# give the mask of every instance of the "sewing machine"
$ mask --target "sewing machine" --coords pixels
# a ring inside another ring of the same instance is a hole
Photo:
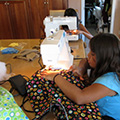
[[[77,18],[75,17],[69,17],[65,16],[67,17],[61,17],[59,16],[57,17],[50,16],[45,18],[43,24],[44,22],[45,28],[46,37],[52,36],[50,35],[57,33],[61,28],[62,30],[62,26],[68,26],[68,30],[76,30],[77,28]],[[78,35],[72,34],[66,34],[66,36],[69,42],[70,41],[77,41],[79,39]]]
[[[62,69],[68,69],[73,63],[73,55],[71,53],[70,46],[69,48],[68,42],[65,31],[64,30],[60,30],[56,33],[54,33],[54,35],[49,36],[44,39],[40,47],[41,47],[40,49],[41,51],[39,52],[41,52],[43,64],[47,66],[45,67],[53,66],[53,68]]]

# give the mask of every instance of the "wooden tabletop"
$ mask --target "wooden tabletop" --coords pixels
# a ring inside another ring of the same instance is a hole
[[[7,63],[5,64],[10,63],[12,67],[12,72],[16,74],[20,74],[25,75],[29,77],[36,71],[41,68],[40,67],[40,66],[38,62],[38,58],[32,61],[29,61],[31,62],[21,59],[14,59],[12,58],[18,54],[1,54],[0,52],[0,61]],[[19,43],[19,47],[18,48],[19,52],[20,52],[25,49],[31,49],[35,46],[38,45],[39,47],[40,41],[39,39],[29,39],[21,40],[23,39],[18,40],[18,39],[16,40],[0,40],[0,46],[5,47],[9,47],[8,45],[11,43]]]
[[[28,76],[29,77],[35,72],[39,69],[40,69],[40,66],[38,62],[38,58],[34,60],[29,62],[30,61],[26,61],[22,59],[13,59],[14,56],[16,56],[16,54],[1,54],[0,52],[0,61],[7,63],[5,64],[10,63],[12,67],[12,72],[16,74],[23,74]],[[43,40],[37,39],[15,39],[11,40],[7,39],[9,40],[0,40],[0,47],[9,47],[10,43],[17,43],[19,44],[18,49],[19,47],[19,52],[25,49],[31,49],[35,46],[40,46],[40,45],[42,41]],[[73,51],[74,58],[75,60],[74,59],[74,64],[77,64],[81,58],[85,58],[85,54],[84,45],[82,40],[77,40],[79,41],[70,41],[69,44],[70,46]]]
[[[13,57],[17,54],[1,54],[1,51],[0,54],[0,61],[7,63],[5,64],[10,63],[12,68],[12,72],[16,75],[18,74],[25,75],[28,77],[31,77],[35,72],[41,68],[38,62],[39,58],[37,58],[32,61],[29,61],[31,62],[21,59],[13,59]],[[9,44],[13,43],[17,43],[20,45],[17,47],[19,50],[19,52],[25,49],[31,49],[35,46],[39,46],[41,44],[42,40],[38,39],[9,39],[5,40],[0,40],[0,47],[9,47]],[[85,58],[85,54],[84,45],[82,40],[77,40],[79,41],[73,41],[69,42],[69,44],[71,47],[73,51],[74,59],[75,57],[74,64],[76,64],[76,66],[79,62],[81,58]],[[19,95],[19,96],[14,97],[18,105],[21,105],[23,97]],[[9,83],[8,82],[2,85],[2,86],[9,90],[10,90],[11,87]],[[31,119],[34,117],[34,113],[29,113],[24,111],[27,116]],[[27,109],[32,110],[31,106],[29,102],[27,102],[27,104],[25,106]]]

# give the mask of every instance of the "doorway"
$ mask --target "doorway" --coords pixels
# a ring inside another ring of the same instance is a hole
[[[98,33],[97,30],[97,23],[96,19],[94,15],[94,10],[97,3],[97,1],[93,0],[85,0],[85,25],[88,30],[93,36],[97,34]]]
[[[106,33],[110,32],[111,16],[112,0],[85,0],[85,25],[87,29],[92,33],[90,34],[96,35],[98,33]]]

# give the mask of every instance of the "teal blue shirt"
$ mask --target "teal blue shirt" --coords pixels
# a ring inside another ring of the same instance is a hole
[[[120,120],[120,82],[116,73],[112,72],[108,72],[110,73],[107,73],[96,79],[96,81],[92,84],[97,83],[101,84],[116,92],[117,93],[116,95],[111,97],[112,96],[107,96],[103,98],[98,100],[99,101],[96,101],[98,105],[98,107],[102,116],[105,116],[106,115],[111,117],[117,120]]]

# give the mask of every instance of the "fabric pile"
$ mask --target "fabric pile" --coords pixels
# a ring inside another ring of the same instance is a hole
[[[13,58],[17,59],[15,58],[22,59],[28,61],[33,61],[34,59],[39,57],[40,56],[40,52],[38,50],[32,49],[26,49],[22,51],[17,55],[13,57]]]
[[[17,104],[14,99],[12,94],[4,88],[2,87],[0,87],[0,120],[29,120],[29,119],[22,110]]]
[[[53,81],[45,80],[45,78],[42,78],[40,74],[42,70],[38,70],[31,78],[31,80],[27,82],[26,88],[27,90],[28,96],[30,99],[30,103],[36,114],[36,119],[40,119],[48,112],[52,110],[53,110],[53,112],[57,118],[57,119],[61,120],[65,119],[70,120],[82,120],[82,119],[86,120],[91,119],[91,120],[96,119],[101,119],[101,115],[100,113],[97,105],[96,102],[93,102],[88,104],[78,105],[72,101],[67,97],[64,94],[58,86]],[[61,70],[61,75],[67,80],[73,84],[74,84],[80,88],[81,89],[83,89],[85,86],[81,80],[78,77],[74,76],[72,72],[67,72],[63,70],[62,72]]]

